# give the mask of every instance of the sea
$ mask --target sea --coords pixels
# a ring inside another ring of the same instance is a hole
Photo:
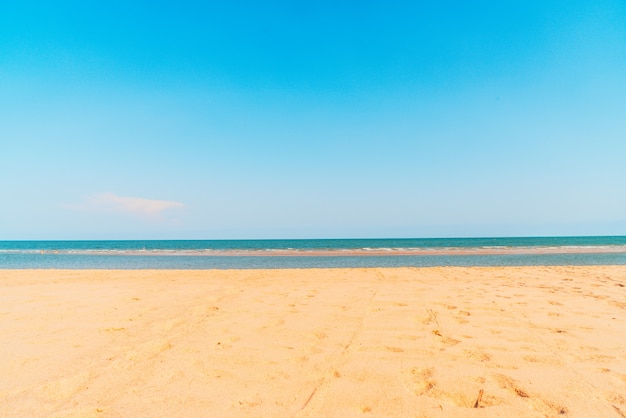
[[[98,241],[0,241],[0,269],[253,269],[404,267],[462,266],[534,266],[575,265],[626,265],[626,236],[588,236],[582,237],[441,238],[389,239],[297,239],[275,240],[140,240]]]

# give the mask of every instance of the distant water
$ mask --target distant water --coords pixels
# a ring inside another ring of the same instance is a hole
[[[626,265],[626,236],[609,237],[545,237],[523,238],[460,238],[438,239],[323,239],[301,240],[163,240],[141,241],[0,241],[0,269],[54,268],[59,269],[169,269],[300,268],[438,266],[513,266],[538,265]]]

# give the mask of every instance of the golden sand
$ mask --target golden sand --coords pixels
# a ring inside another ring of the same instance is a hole
[[[431,417],[626,417],[626,266],[600,267],[440,268],[186,271],[0,270],[0,417],[70,416],[119,417],[227,416],[284,417],[426,416]]]

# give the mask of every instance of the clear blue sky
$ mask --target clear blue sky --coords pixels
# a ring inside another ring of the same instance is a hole
[[[164,239],[361,237],[431,237],[626,234],[626,3],[620,0],[522,1],[244,2],[32,1],[1,2],[0,8],[0,239]]]

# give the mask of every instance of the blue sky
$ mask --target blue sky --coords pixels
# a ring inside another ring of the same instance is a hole
[[[626,235],[626,3],[617,0],[573,1],[312,2],[104,2],[1,2],[0,10],[0,239],[179,239],[361,237],[442,237],[558,235]]]

